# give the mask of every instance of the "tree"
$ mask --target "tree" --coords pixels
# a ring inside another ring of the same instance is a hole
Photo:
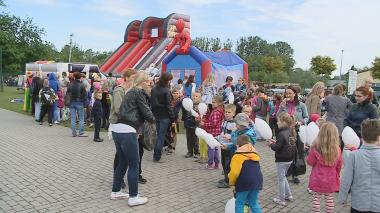
[[[284,66],[284,62],[280,59],[282,58],[276,57],[267,56],[263,58],[262,61],[265,70],[269,75],[269,83],[272,83],[272,77],[273,73],[277,73],[281,72]]]
[[[372,69],[372,74],[373,78],[378,79],[380,79],[380,57],[376,57],[372,63],[373,67],[372,65],[371,71]]]
[[[5,7],[6,5],[3,0],[0,0],[0,7]]]
[[[295,68],[294,71],[291,72],[289,76],[289,82],[298,84],[302,87],[300,88],[311,88],[318,80],[318,76],[313,72],[299,68]]]
[[[30,18],[24,19],[8,14],[2,13],[0,16],[0,45],[3,49],[3,65],[5,74],[18,73],[22,72],[24,69],[25,63],[42,59],[50,59],[49,55],[52,51],[52,44],[41,39],[45,32],[43,28],[36,26]]]
[[[223,41],[223,49],[228,50],[232,50],[233,44],[233,43],[231,39],[227,39],[224,43]]]
[[[330,76],[333,70],[334,71],[336,68],[336,66],[333,59],[327,56],[316,56],[311,59],[311,70],[317,74],[323,76],[323,77]]]

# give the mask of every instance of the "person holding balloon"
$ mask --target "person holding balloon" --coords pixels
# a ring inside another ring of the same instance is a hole
[[[308,121],[309,117],[306,106],[305,104],[299,101],[299,97],[298,96],[299,90],[294,86],[290,86],[286,89],[285,94],[286,98],[284,98],[280,105],[277,115],[278,115],[283,112],[287,112],[289,115],[295,117],[297,135],[298,134],[298,130],[301,125],[306,125]],[[300,137],[297,137],[297,139],[296,144],[299,156],[303,156],[304,148],[304,146],[302,142],[298,139]],[[297,176],[300,175],[295,172],[295,170],[292,170],[291,174],[293,178],[292,182],[296,184],[300,183],[300,181]]]
[[[367,87],[361,86],[356,89],[354,94],[356,102],[352,107],[344,121],[344,125],[352,128],[358,136],[360,139],[361,137],[361,131],[360,126],[362,122],[366,119],[379,119],[376,107],[372,104],[372,100],[373,96],[372,93]]]
[[[272,139],[269,139],[268,144],[275,153],[275,159],[277,170],[277,176],[279,191],[278,196],[272,200],[277,204],[282,205],[286,205],[286,200],[290,201],[294,199],[293,198],[286,176],[286,174],[296,154],[296,140],[297,136],[294,127],[295,123],[293,118],[287,113],[282,112],[277,119],[278,131],[276,136],[276,140]]]
[[[200,122],[200,117],[197,113],[198,109],[198,106],[201,100],[201,93],[197,92],[193,92],[191,96],[191,102],[190,106],[188,106],[182,102],[183,106],[186,110],[183,110],[182,119],[184,122],[184,126],[186,130],[187,147],[188,151],[186,155],[184,156],[187,158],[192,158],[190,157],[198,158],[199,156],[199,146],[198,139],[195,133],[195,130],[198,126]],[[186,97],[185,99],[182,101],[185,101]]]
[[[340,177],[340,172],[343,160],[340,148],[340,142],[338,130],[334,123],[326,122],[321,127],[317,138],[310,148],[306,163],[311,166],[312,170],[309,179],[309,187],[313,192],[313,206],[312,208],[313,212],[321,212],[321,197],[325,197],[325,203],[326,213],[334,212],[334,200],[333,193],[339,191]]]
[[[212,99],[212,108],[213,108],[209,116],[204,120],[202,120],[200,124],[202,127],[204,129],[214,137],[217,137],[221,132],[221,126],[224,119],[223,98],[220,96],[214,96]],[[218,152],[218,148],[214,148],[208,147],[208,164],[206,168],[209,169],[218,169],[220,161]]]

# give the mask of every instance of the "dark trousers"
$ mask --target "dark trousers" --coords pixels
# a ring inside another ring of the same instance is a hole
[[[40,115],[39,122],[43,122],[43,119],[46,113],[48,114],[48,123],[51,124],[52,124],[52,120],[53,110],[52,112],[53,108],[52,105],[48,105],[42,104],[41,107],[41,111]]]
[[[351,207],[351,213],[375,213],[377,212],[367,211],[359,211]]]
[[[139,176],[138,171],[139,163],[138,148],[139,150],[138,144],[137,137],[136,133],[118,133],[112,132],[113,137],[118,157],[118,164],[114,172],[112,192],[119,192],[121,189],[125,174],[128,169],[127,177],[128,181],[128,188],[130,197],[134,197],[138,195],[138,180]]]
[[[190,155],[199,154],[199,145],[197,136],[195,134],[195,128],[186,128],[186,135],[187,143],[188,153],[192,154]]]
[[[221,152],[221,160],[223,168],[223,172],[225,177],[225,181],[228,183],[229,182],[228,175],[229,171],[230,173],[230,163],[232,156],[232,154],[230,150],[228,150],[222,149]]]
[[[101,118],[97,117],[95,117],[94,120],[94,129],[95,127],[94,135],[94,139],[99,139],[100,137],[99,135],[101,127],[101,120],[102,122]]]
[[[142,144],[143,136],[141,136],[138,138],[139,148],[139,160],[140,158],[139,167],[139,174],[141,177],[142,169],[141,170],[142,163],[141,165],[142,161],[142,158],[144,153],[144,149]],[[115,170],[119,162],[119,159],[117,154],[116,152],[114,159],[114,165],[113,167],[115,172]]]

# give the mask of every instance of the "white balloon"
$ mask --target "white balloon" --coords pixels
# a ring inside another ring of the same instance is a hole
[[[346,145],[351,144],[349,145],[354,145],[357,149],[360,145],[360,139],[351,127],[347,126],[343,129],[342,134],[342,139],[344,144]]]
[[[182,102],[182,104],[186,111],[191,111],[193,108],[193,101],[189,98],[184,98]]]
[[[234,95],[231,91],[230,94],[228,96],[228,100],[229,104],[233,104],[234,102]]]
[[[225,207],[225,213],[235,213],[235,198],[232,198],[228,200]]]
[[[263,139],[267,140],[272,138],[272,131],[269,125],[263,120],[259,118],[255,118],[255,123],[257,132],[258,132]]]
[[[191,115],[195,117],[199,117],[199,115],[195,110],[191,109]]]
[[[308,124],[306,128],[306,135],[307,143],[310,147],[311,146],[317,137],[319,133],[319,127],[315,124],[317,123],[312,122]]]
[[[204,138],[207,133],[204,129],[200,128],[197,127],[195,130],[195,132],[196,136],[202,139],[204,139]]]
[[[301,142],[306,143],[307,143],[307,137],[306,128],[308,128],[304,125],[301,125],[299,129],[299,134]]]
[[[213,149],[219,144],[216,144],[217,141],[215,139],[211,134],[207,133],[204,139],[206,142],[208,146],[210,146],[211,149]]]
[[[207,106],[206,104],[202,102],[202,103],[199,104],[198,107],[199,114],[202,116],[206,114],[207,112],[208,107]]]

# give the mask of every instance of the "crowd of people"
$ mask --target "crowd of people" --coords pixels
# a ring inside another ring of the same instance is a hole
[[[284,94],[276,93],[268,97],[265,88],[246,83],[244,78],[238,79],[238,84],[233,84],[233,78],[228,76],[224,85],[218,89],[215,82],[215,78],[211,73],[200,86],[195,84],[193,74],[174,83],[171,73],[162,73],[157,82],[142,71],[127,69],[119,80],[102,80],[95,74],[88,80],[84,74],[78,73],[58,77],[53,73],[43,80],[37,72],[30,85],[33,111],[36,120],[42,125],[45,114],[48,114],[48,122],[50,126],[65,118],[70,111],[72,137],[88,137],[84,130],[85,121],[95,129],[93,141],[102,143],[99,132],[102,127],[111,133],[116,149],[111,199],[128,199],[128,204],[132,206],[145,204],[149,199],[138,194],[138,183],[143,184],[148,181],[142,176],[141,161],[144,151],[144,130],[151,128],[157,132],[152,159],[156,163],[163,163],[162,154],[175,154],[179,126],[182,121],[186,135],[187,153],[183,156],[204,164],[206,169],[221,169],[225,177],[215,183],[217,188],[235,187],[235,212],[243,212],[244,205],[248,204],[253,212],[261,212],[259,201],[259,192],[263,187],[263,175],[260,168],[260,151],[254,146],[261,137],[256,128],[255,119],[258,118],[268,122],[275,136],[268,141],[268,145],[275,153],[278,184],[278,195],[272,200],[275,204],[283,206],[295,199],[292,194],[288,179],[295,184],[301,183],[299,177],[307,172],[299,166],[301,161],[313,167],[309,179],[309,193],[313,194],[312,211],[321,212],[321,198],[325,197],[325,212],[334,212],[334,193],[339,191],[339,203],[343,204],[347,202],[347,193],[351,192],[351,212],[380,212],[379,196],[380,192],[380,171],[377,166],[380,162],[380,123],[377,110],[378,102],[371,88],[372,78],[367,79],[363,86],[358,87],[350,100],[346,95],[346,87],[340,84],[336,85],[331,95],[327,93],[323,82],[317,82],[305,99],[300,96],[301,90],[299,86],[288,86]],[[300,126],[305,125],[314,121],[320,129],[318,136],[312,145],[308,146],[300,140],[299,131]],[[362,141],[359,148],[342,143],[342,132],[345,126],[351,127]],[[193,103],[193,111],[198,112],[198,105],[203,102],[209,107],[205,116],[199,116],[183,108],[182,98],[191,98]],[[220,147],[211,148],[204,140],[197,137],[196,128],[202,128],[220,142]],[[343,159],[342,150],[351,151],[347,158]],[[123,180],[127,172],[127,185]],[[365,193],[369,193],[370,199],[366,199]],[[77,120],[79,125],[76,129]]]

